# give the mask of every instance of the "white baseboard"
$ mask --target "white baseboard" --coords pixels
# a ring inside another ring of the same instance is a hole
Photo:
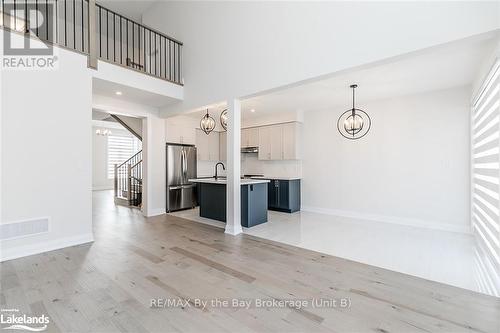
[[[471,228],[467,226],[459,226],[441,222],[409,218],[378,215],[333,209],[307,206],[302,206],[301,210],[308,212],[351,218],[359,220],[364,220],[395,224],[444,231],[468,234],[472,234]]]
[[[144,213],[144,216],[148,217],[152,217],[161,215],[166,214],[166,209],[164,208],[158,208],[154,209],[151,209]]]
[[[77,236],[36,243],[17,247],[9,248],[5,248],[5,241],[1,244],[2,250],[0,256],[0,262],[19,258],[51,251],[82,244],[89,243],[94,241],[93,234],[86,234]]]

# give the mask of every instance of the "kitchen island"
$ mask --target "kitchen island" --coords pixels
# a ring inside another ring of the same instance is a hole
[[[241,225],[246,228],[267,222],[268,186],[269,180],[263,179],[246,179],[241,179]],[[195,178],[188,181],[198,184],[198,196],[200,216],[224,222],[226,222],[226,188],[227,180],[224,178]]]

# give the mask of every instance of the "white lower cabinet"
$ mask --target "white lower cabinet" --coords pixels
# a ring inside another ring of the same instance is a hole
[[[196,129],[196,136],[197,158],[200,161],[219,161],[219,132],[214,131],[207,135],[206,133],[199,129]]]

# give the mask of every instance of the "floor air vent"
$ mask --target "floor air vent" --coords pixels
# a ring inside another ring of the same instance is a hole
[[[0,240],[4,240],[25,237],[48,232],[49,228],[49,218],[37,218],[39,219],[34,219],[3,224],[0,225]]]

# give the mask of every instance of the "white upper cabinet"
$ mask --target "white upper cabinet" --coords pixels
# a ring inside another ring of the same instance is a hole
[[[165,135],[166,142],[172,143],[189,144],[195,145],[196,139],[195,129],[193,126],[191,119],[187,118],[173,117],[175,118],[169,118],[165,120],[165,125],[166,137]]]
[[[280,125],[272,125],[274,126],[269,126],[271,133],[270,151],[271,155],[271,160],[278,160],[283,159],[283,145],[282,126]]]
[[[259,128],[259,144],[258,159],[261,160],[270,160],[271,158],[271,150],[270,146],[271,138],[271,132],[269,127],[263,127]]]
[[[301,138],[301,132],[302,128],[300,123],[292,122],[294,123],[290,123],[282,124],[282,141],[283,145],[282,154],[282,159],[287,160],[297,159],[301,159],[301,144],[300,146]]]
[[[286,160],[299,159],[301,158],[300,149],[301,124],[294,122],[293,123],[279,124],[277,125],[265,126],[258,128],[259,132],[259,143],[258,141],[259,152],[258,156],[259,160]]]
[[[220,132],[219,135],[219,160],[222,161],[226,161],[227,159],[227,132]]]
[[[201,130],[200,129],[196,129],[196,140],[197,156],[197,160],[200,161],[208,161],[209,159],[208,139],[206,134]]]
[[[197,157],[198,161],[219,161],[219,132],[212,131],[209,135],[205,134],[202,130],[196,128],[196,137]]]
[[[209,160],[212,161],[219,161],[220,158],[219,153],[220,148],[219,145],[220,143],[219,132],[212,131],[208,136],[208,142]]]
[[[257,147],[259,144],[259,128],[248,128],[246,129],[242,129],[241,134],[241,146],[242,148],[253,147]]]
[[[282,159],[282,130],[281,125],[274,125],[270,126],[259,127],[259,140],[258,144],[259,150],[258,158],[261,160],[278,160]]]

